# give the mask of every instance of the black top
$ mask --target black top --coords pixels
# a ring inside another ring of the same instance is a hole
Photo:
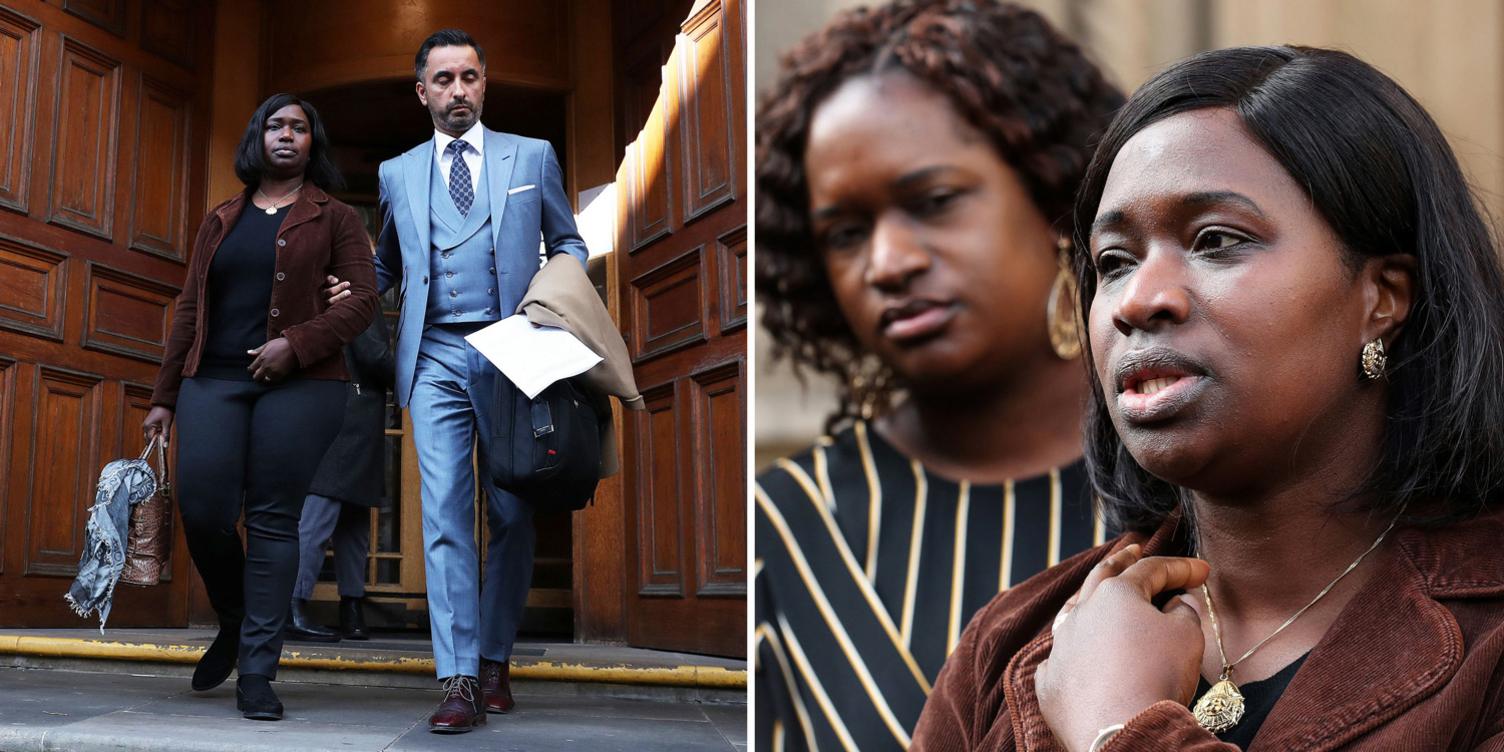
[[[1237,746],[1241,749],[1247,749],[1252,743],[1262,724],[1297,672],[1307,656],[1302,655],[1275,674],[1263,680],[1241,684],[1238,688],[1244,699],[1245,714],[1234,727],[1216,735],[1220,740]],[[1212,687],[1203,677],[1200,681],[1195,695],[1198,700]]]
[[[248,201],[245,209],[216,251],[209,267],[207,291],[207,334],[200,372],[205,377],[250,380],[252,376],[246,369],[254,359],[246,351],[262,346],[267,340],[268,312],[274,280],[276,257],[276,235],[289,211],[288,207],[281,207],[272,216]]]
[[[1000,483],[975,484],[938,475],[899,451],[865,423],[859,423],[768,469],[757,480],[754,578],[756,623],[757,750],[813,750],[820,749],[901,750],[907,747],[922,706],[944,662],[971,616],[998,593],[1074,554],[1102,543],[1108,533],[1092,514],[1090,487],[1080,462],[1035,477]]]

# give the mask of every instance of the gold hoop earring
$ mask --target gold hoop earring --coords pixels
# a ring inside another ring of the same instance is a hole
[[[882,414],[889,408],[890,393],[893,385],[893,374],[884,366],[873,359],[860,358],[852,367],[847,376],[847,395],[857,417],[864,421],[870,421]]]
[[[1361,368],[1363,376],[1368,380],[1379,380],[1386,377],[1387,355],[1381,338],[1377,338],[1364,345],[1361,355]]]
[[[1058,242],[1057,260],[1059,268],[1048,297],[1046,307],[1047,329],[1050,343],[1056,355],[1063,360],[1072,360],[1079,357],[1082,347],[1077,307],[1078,297],[1078,283],[1069,261],[1069,240],[1062,237]]]

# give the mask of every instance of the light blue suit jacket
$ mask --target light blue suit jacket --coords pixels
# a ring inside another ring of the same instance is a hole
[[[566,252],[585,264],[589,253],[577,230],[554,149],[550,142],[484,129],[484,178],[487,182],[497,286],[503,316],[509,315],[523,298],[534,274],[538,271],[540,236],[548,256]],[[382,293],[398,285],[400,309],[396,345],[396,395],[399,406],[406,406],[410,398],[429,293],[431,171],[437,170],[432,139],[379,166],[379,190],[383,223],[376,247],[377,286]]]

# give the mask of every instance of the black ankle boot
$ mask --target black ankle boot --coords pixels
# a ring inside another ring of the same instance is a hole
[[[303,599],[293,598],[291,602],[288,622],[285,628],[285,638],[292,640],[323,642],[338,642],[340,638],[339,633],[316,624],[307,616],[305,611],[307,602]]]
[[[269,679],[264,676],[251,674],[240,676],[237,681],[237,707],[246,719],[261,720],[282,720],[284,707],[270,685]]]
[[[364,598],[342,597],[340,602],[339,617],[339,623],[340,631],[345,638],[352,640],[369,640],[369,635],[363,617]]]
[[[231,622],[222,622],[217,635],[197,664],[191,682],[192,689],[196,691],[205,691],[215,688],[224,682],[233,670],[238,656],[240,642],[241,622],[237,620]]]

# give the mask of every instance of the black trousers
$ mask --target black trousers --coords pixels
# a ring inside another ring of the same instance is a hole
[[[194,377],[183,381],[175,416],[178,465],[178,498],[189,551],[215,609],[224,625],[242,621],[238,672],[275,678],[283,640],[282,636],[299,561],[298,525],[304,499],[321,460],[342,425],[346,385],[341,381],[292,379],[269,387],[248,381]],[[243,509],[247,539],[243,546],[236,527]]]

